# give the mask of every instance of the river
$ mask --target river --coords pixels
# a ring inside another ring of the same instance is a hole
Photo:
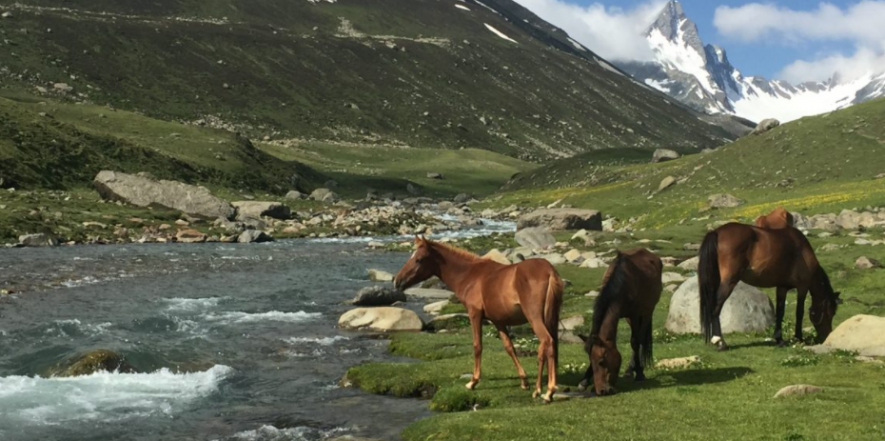
[[[341,303],[370,282],[364,280],[368,267],[395,272],[404,262],[408,254],[367,250],[361,240],[288,240],[265,244],[129,245],[10,249],[0,251],[0,279],[24,288],[22,293],[0,297],[0,441],[37,440],[321,440],[348,434],[394,440],[405,425],[429,414],[425,402],[376,396],[336,385],[348,367],[368,361],[395,360],[386,350],[386,340],[336,328],[337,319],[348,307]],[[68,357],[98,348],[117,351],[144,374],[103,373],[74,378],[47,378],[47,370]],[[493,223],[485,228],[452,233],[463,237],[512,230],[512,224]],[[419,312],[424,303],[410,302],[409,307]]]

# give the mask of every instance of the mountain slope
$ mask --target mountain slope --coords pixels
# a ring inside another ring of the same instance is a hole
[[[534,15],[509,1],[469,2],[424,0],[395,0],[319,2],[304,0],[158,0],[153,2],[96,0],[34,0],[26,5],[2,0],[0,7],[13,15],[0,21],[0,74],[4,88],[18,88],[69,101],[87,101],[145,113],[152,117],[227,128],[254,137],[288,138],[441,148],[477,147],[533,160],[563,157],[594,149],[628,147],[697,149],[718,146],[729,135],[656,92],[636,82]]]
[[[561,198],[563,204],[596,209],[623,219],[643,214],[639,226],[652,228],[693,218],[732,219],[749,221],[779,205],[807,214],[837,212],[847,207],[879,206],[885,195],[885,186],[881,177],[885,168],[880,154],[885,144],[885,97],[844,109],[787,123],[758,136],[748,136],[708,153],[687,155],[677,160],[656,164],[648,164],[649,155],[639,164],[634,153],[620,160],[590,152],[565,160],[559,160],[518,176],[505,186],[503,196],[494,204],[546,205]],[[729,193],[747,202],[738,208],[699,213],[705,206],[708,196],[718,193]],[[658,185],[668,176],[674,177],[678,183],[660,192]]]
[[[695,109],[707,113],[729,113],[756,121],[772,117],[785,121],[839,109],[885,95],[885,72],[871,72],[858,78],[844,81],[835,76],[829,81],[792,85],[788,82],[755,76],[745,76],[729,62],[725,48],[703,43],[694,24],[685,14],[679,2],[670,0],[647,31],[647,40],[655,55],[654,62],[621,62],[620,66],[636,78],[664,92]]]

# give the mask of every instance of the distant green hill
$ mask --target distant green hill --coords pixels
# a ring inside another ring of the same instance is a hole
[[[113,106],[163,120],[197,122],[236,130],[256,140],[264,137],[434,148],[480,148],[526,159],[543,160],[604,148],[674,148],[690,150],[719,146],[729,134],[661,94],[633,81],[590,51],[570,41],[564,33],[509,0],[468,1],[404,0],[340,0],[334,3],[299,0],[77,0],[33,0],[26,3],[0,0],[0,7],[13,15],[0,21],[0,89],[24,91],[48,98]]]
[[[619,159],[614,151],[601,159],[598,153],[586,153],[567,160],[557,161],[517,177],[505,186],[503,196],[496,204],[547,204],[562,198],[565,204],[599,209],[623,219],[642,216],[640,226],[654,228],[693,219],[738,219],[747,221],[779,205],[808,214],[837,211],[845,208],[885,205],[885,179],[876,177],[885,175],[885,99],[880,99],[823,115],[803,118],[757,136],[751,135],[709,153],[694,154],[669,162],[649,164],[650,154],[637,164],[637,152],[626,150]],[[728,193],[745,200],[746,204],[736,208],[701,213],[709,196],[718,193]],[[659,184],[669,175],[680,182],[658,193]]]

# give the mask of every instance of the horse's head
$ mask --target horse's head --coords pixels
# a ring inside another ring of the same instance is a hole
[[[622,358],[614,342],[605,342],[601,340],[596,336],[591,336],[593,343],[589,350],[594,384],[597,394],[601,396],[615,394],[615,387],[622,362]]]
[[[403,290],[413,286],[428,279],[438,273],[438,264],[435,253],[429,242],[424,238],[416,236],[415,241],[416,248],[410,258],[396,275],[394,279],[394,285],[396,289]]]
[[[814,274],[814,279],[811,290],[812,298],[812,304],[809,310],[810,319],[817,332],[817,338],[821,343],[826,340],[833,328],[832,323],[838,307],[842,302],[839,292],[834,291],[826,271],[819,265]]]
[[[830,291],[830,294],[818,300],[812,298],[812,304],[809,311],[811,321],[814,326],[817,333],[817,338],[819,343],[823,343],[832,331],[833,327],[833,320],[839,304],[841,304],[840,292],[836,292]]]

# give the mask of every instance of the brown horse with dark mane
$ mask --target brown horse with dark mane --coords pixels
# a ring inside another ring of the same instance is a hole
[[[797,288],[798,296],[796,315],[795,338],[802,341],[802,325],[806,295],[811,292],[810,318],[820,341],[824,341],[832,330],[832,322],[840,301],[838,292],[834,291],[826,273],[820,265],[808,240],[800,231],[792,227],[777,229],[760,228],[737,223],[729,223],[707,234],[700,249],[699,275],[701,324],[705,338],[722,350],[728,349],[723,337],[719,318],[722,307],[740,280],[755,287],[777,288],[775,339],[778,345],[783,345],[782,328],[786,297],[789,290]]]
[[[585,388],[592,379],[597,395],[609,395],[615,393],[615,386],[620,369],[622,359],[616,343],[618,323],[621,318],[625,318],[631,328],[631,337],[632,357],[624,375],[629,377],[635,374],[635,381],[645,380],[644,369],[652,360],[652,320],[653,312],[660,298],[662,289],[662,263],[659,257],[644,248],[639,248],[619,253],[607,270],[603,282],[603,287],[595,303],[590,337],[585,340],[585,348],[590,358],[590,365],[580,386]]]
[[[794,226],[794,216],[783,207],[778,207],[767,215],[760,216],[755,221],[755,225],[760,228],[781,229]]]
[[[542,259],[530,259],[511,265],[505,265],[450,246],[417,237],[416,250],[394,279],[396,289],[406,289],[435,275],[452,289],[457,297],[466,307],[473,334],[474,368],[471,381],[465,386],[469,389],[474,389],[480,380],[482,344],[482,324],[484,319],[490,320],[497,329],[505,349],[515,364],[523,390],[528,388],[526,374],[516,355],[506,327],[529,323],[540,342],[538,350],[538,374],[534,397],[541,395],[543,371],[546,365],[548,372],[547,393],[542,397],[547,402],[551,401],[556,388],[556,374],[558,355],[558,325],[563,293],[563,281],[550,263]]]

